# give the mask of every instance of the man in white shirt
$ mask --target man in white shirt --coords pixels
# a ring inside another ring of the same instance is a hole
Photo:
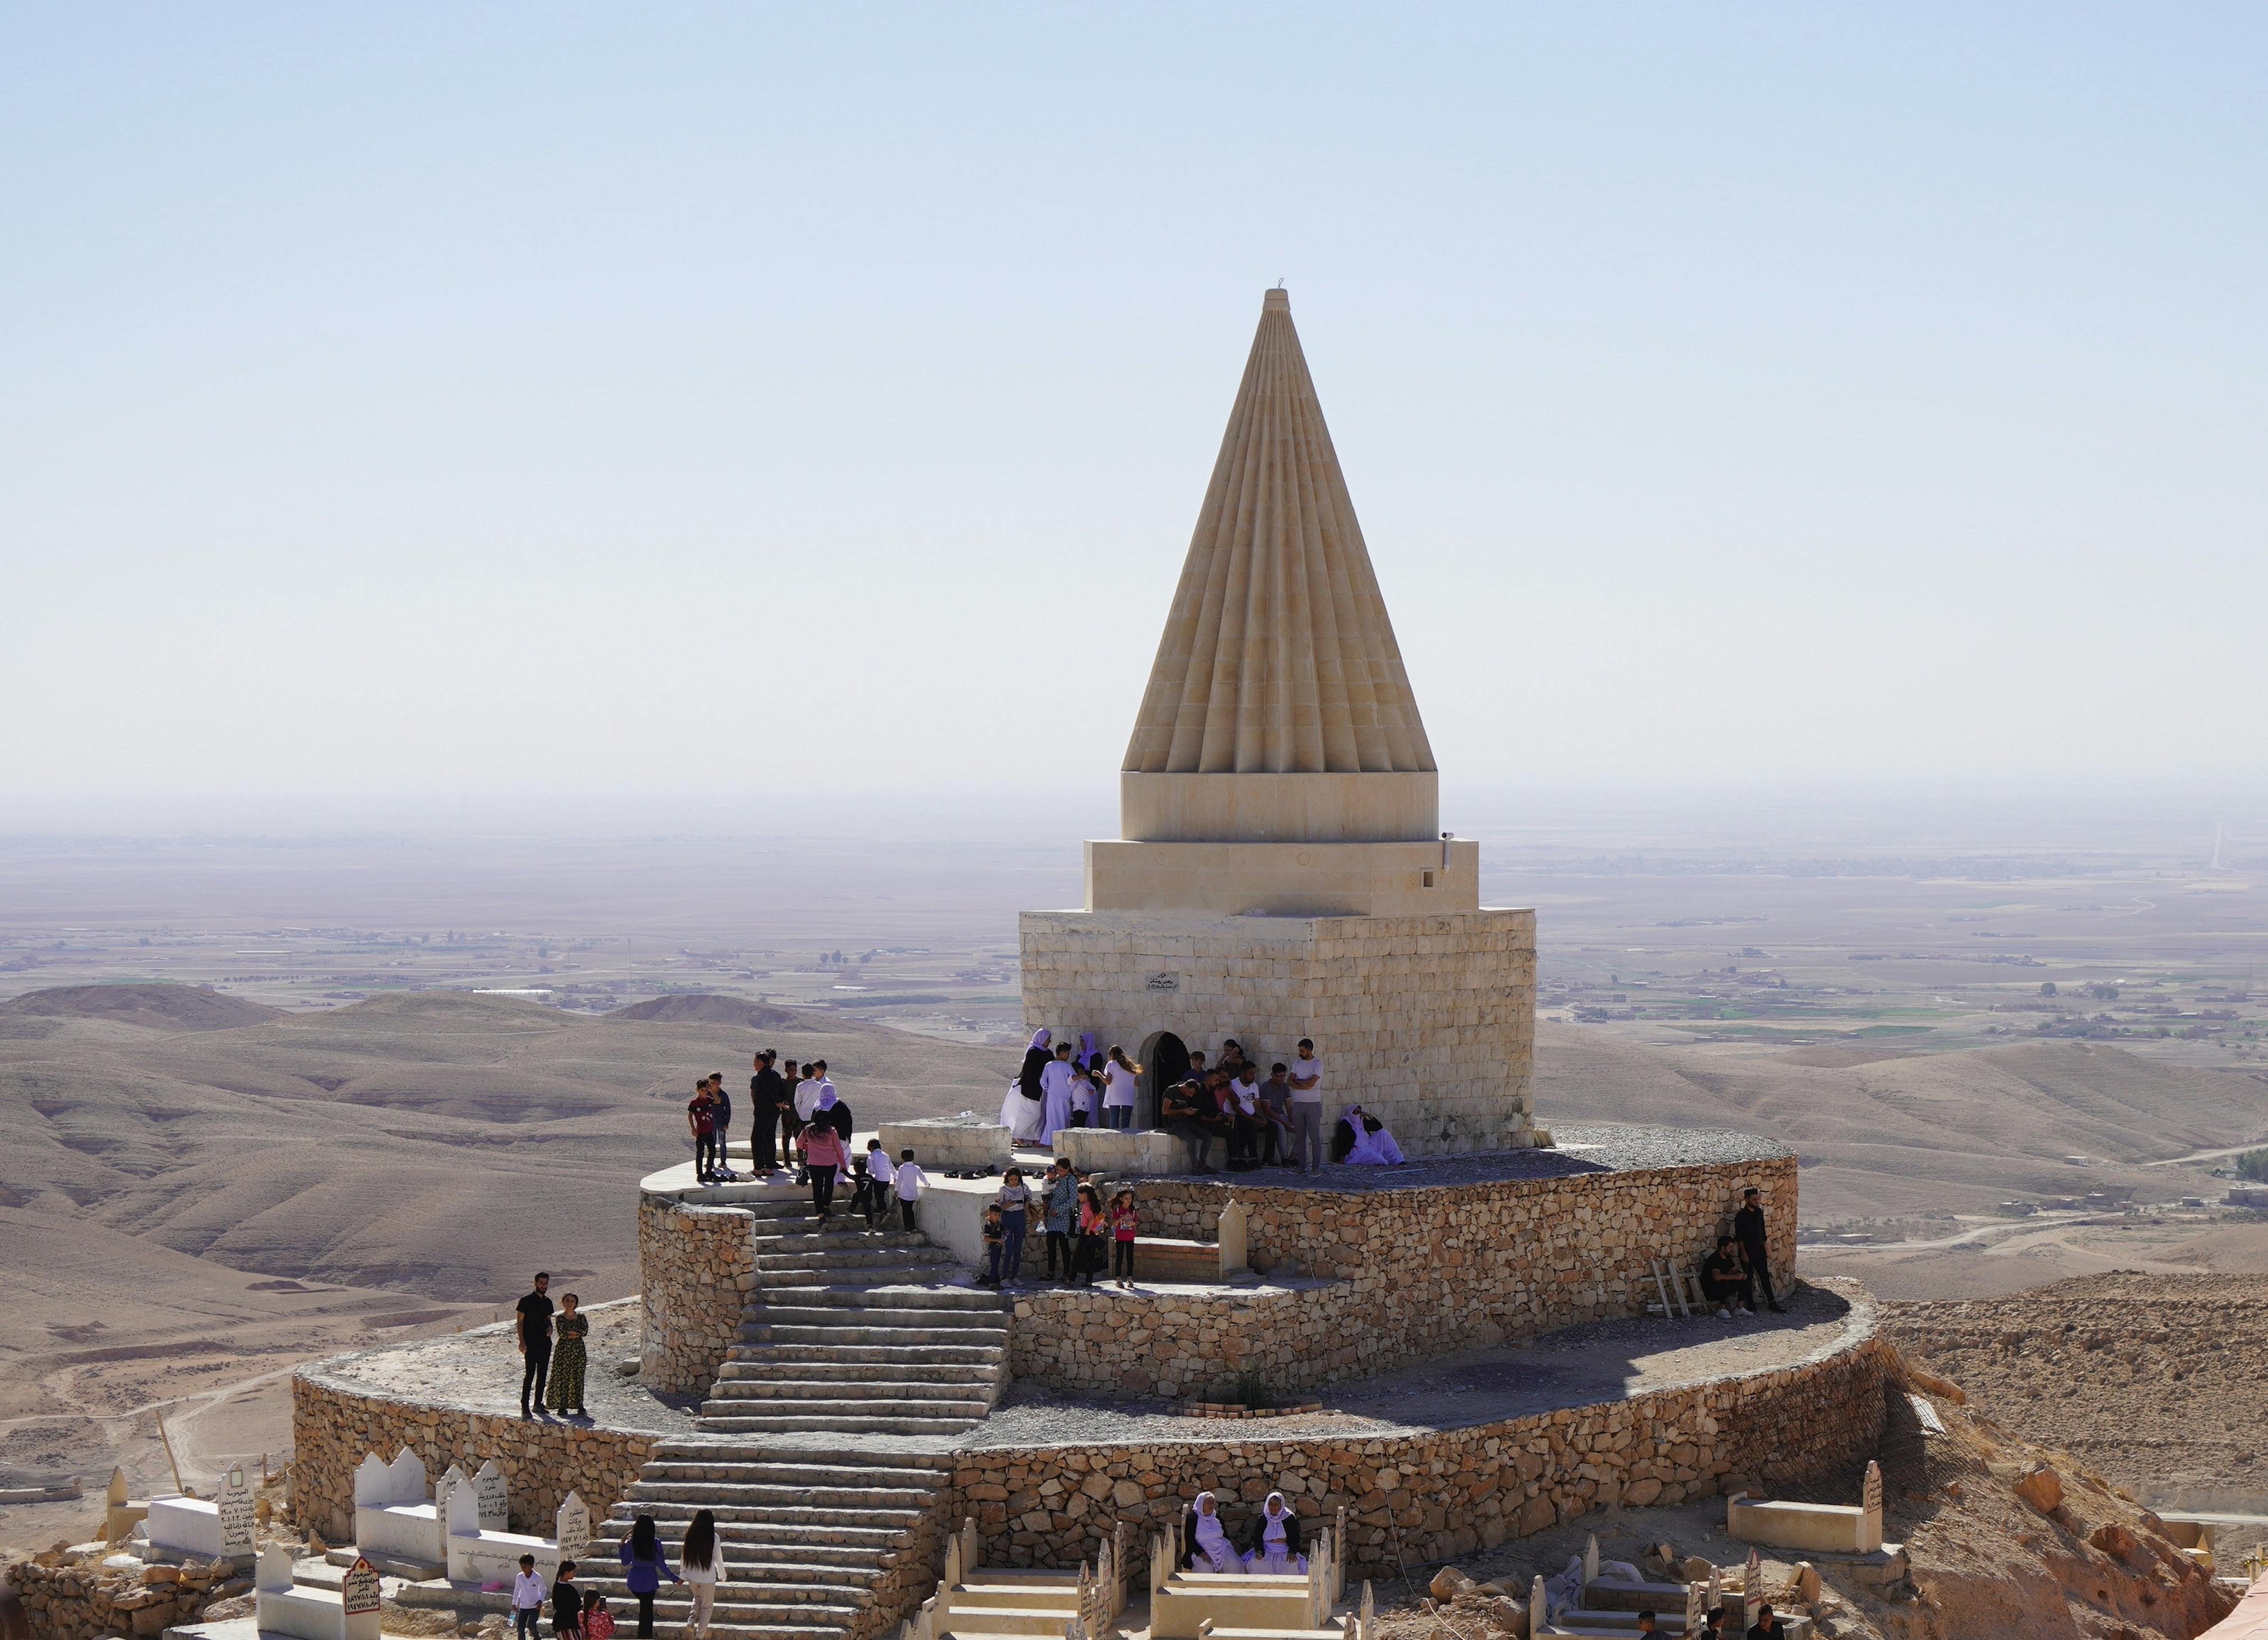
[[[1292,1144],[1293,1158],[1300,1173],[1321,1173],[1322,1151],[1323,1066],[1310,1038],[1299,1040],[1296,1057],[1290,1069],[1292,1129]]]

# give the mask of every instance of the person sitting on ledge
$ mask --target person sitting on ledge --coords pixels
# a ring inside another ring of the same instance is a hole
[[[1335,1131],[1333,1148],[1335,1158],[1355,1166],[1399,1166],[1406,1159],[1390,1132],[1376,1118],[1368,1116],[1359,1104],[1350,1107]]]
[[[1189,1147],[1192,1172],[1208,1175],[1215,1171],[1209,1163],[1211,1134],[1198,1120],[1200,1101],[1208,1097],[1195,1078],[1163,1089],[1160,1097],[1160,1116],[1167,1132],[1182,1139]]]
[[[1699,1279],[1705,1301],[1716,1306],[1718,1318],[1729,1320],[1734,1307],[1746,1315],[1754,1313],[1749,1276],[1740,1256],[1736,1239],[1728,1234],[1719,1238],[1715,1252],[1703,1261]]]
[[[1197,1572],[1241,1573],[1244,1569],[1243,1559],[1231,1542],[1219,1515],[1214,1494],[1209,1490],[1198,1493],[1183,1521],[1184,1569]]]
[[[1269,1493],[1248,1533],[1248,1548],[1243,1557],[1244,1570],[1250,1574],[1305,1574],[1308,1568],[1302,1548],[1300,1522],[1280,1491]]]

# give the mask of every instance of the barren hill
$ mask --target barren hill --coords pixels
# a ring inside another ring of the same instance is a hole
[[[716,994],[694,994],[660,997],[612,1011],[602,1017],[611,1020],[713,1024],[764,1031],[818,1032],[837,1034],[857,1034],[887,1028],[815,1010],[785,1007]]]
[[[2207,1071],[2141,1057],[2101,1043],[2061,1041],[1926,1055],[1796,1053],[1737,1055],[1717,1049],[1638,1047],[1581,1027],[1539,1022],[1536,1107],[1540,1122],[1594,1120],[1752,1129],[1795,1144],[1803,1158],[1803,1213],[1809,1221],[1937,1210],[1978,1210],[2011,1194],[2060,1195],[2117,1181],[2164,1192],[2175,1180],[2137,1172],[2139,1165],[2247,1141],[2268,1130],[2268,1083],[2254,1076]]]
[[[1891,1305],[1895,1328],[1907,1355],[1962,1385],[1981,1410],[2019,1428],[2034,1439],[2066,1447],[2149,1501],[2212,1504],[2219,1496],[2268,1496],[2268,1278],[2252,1276],[2115,1273],[2069,1280],[2009,1298]]]
[[[64,987],[30,992],[0,1004],[0,1018],[53,1019],[97,1019],[166,1031],[200,1031],[225,1029],[284,1018],[284,1011],[195,986],[162,983],[122,983]]]

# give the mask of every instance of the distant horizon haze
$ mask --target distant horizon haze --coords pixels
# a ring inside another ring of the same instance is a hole
[[[255,4],[215,11],[19,6],[0,20],[0,305],[2,832],[276,823],[472,826],[564,809],[701,827],[721,805],[822,834],[855,802],[980,827],[984,806],[1057,791],[1106,835],[1121,759],[1267,286],[1284,281],[1444,780],[1446,826],[1474,792],[2024,782],[2244,793],[2268,779],[2260,613],[2268,607],[2267,99],[2268,12],[2232,4],[1812,10],[1248,7],[309,8]],[[2246,823],[2220,796],[2180,809],[2179,824]]]

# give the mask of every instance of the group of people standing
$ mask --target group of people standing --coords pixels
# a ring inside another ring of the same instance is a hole
[[[1187,1144],[1193,1172],[1211,1174],[1215,1143],[1228,1170],[1286,1166],[1303,1174],[1321,1172],[1323,1160],[1324,1063],[1311,1039],[1300,1039],[1291,1061],[1274,1061],[1264,1070],[1233,1038],[1225,1041],[1211,1063],[1204,1051],[1190,1051],[1187,1074],[1159,1089],[1158,1126]],[[1132,1128],[1143,1069],[1116,1045],[1102,1050],[1092,1032],[1081,1032],[1078,1043],[1055,1041],[1051,1029],[1041,1028],[1030,1039],[1020,1071],[1004,1101],[1002,1121],[1017,1142],[1055,1146],[1057,1135],[1066,1129],[1098,1126]],[[1336,1122],[1329,1145],[1331,1160],[1354,1165],[1400,1165],[1405,1158],[1384,1124],[1355,1105]]]
[[[1022,1168],[1007,1167],[1000,1188],[984,1210],[982,1231],[987,1264],[978,1283],[997,1287],[1020,1283],[1025,1244],[1035,1224],[1044,1235],[1047,1279],[1090,1287],[1108,1257],[1116,1287],[1132,1287],[1138,1214],[1133,1188],[1120,1187],[1106,1208],[1099,1187],[1084,1180],[1068,1158],[1055,1158],[1036,1186],[1027,1183]]]
[[[783,1158],[793,1158],[796,1182],[813,1189],[814,1212],[823,1224],[834,1216],[836,1192],[846,1183],[855,1186],[850,1211],[862,1214],[870,1231],[895,1208],[907,1231],[915,1228],[915,1205],[926,1179],[908,1149],[894,1162],[874,1140],[862,1156],[852,1153],[853,1114],[831,1081],[825,1059],[781,1061],[775,1049],[756,1053],[748,1092],[753,1125],[749,1143],[752,1174],[762,1179],[786,1171]],[[700,1079],[687,1108],[687,1122],[694,1149],[696,1181],[704,1185],[733,1182],[741,1178],[728,1164],[733,1107],[720,1071]]]
[[[796,1160],[799,1184],[808,1179],[807,1129],[823,1122],[846,1146],[852,1132],[851,1112],[828,1077],[827,1061],[816,1058],[800,1066],[793,1058],[782,1062],[775,1049],[756,1053],[748,1092],[751,1117],[749,1147],[752,1172],[761,1178],[782,1170],[784,1158]],[[734,1112],[722,1072],[714,1072],[699,1081],[687,1107],[688,1129],[694,1145],[696,1174],[700,1184],[730,1182],[740,1177],[729,1166],[730,1133]],[[846,1173],[850,1163],[846,1155],[828,1164]]]

